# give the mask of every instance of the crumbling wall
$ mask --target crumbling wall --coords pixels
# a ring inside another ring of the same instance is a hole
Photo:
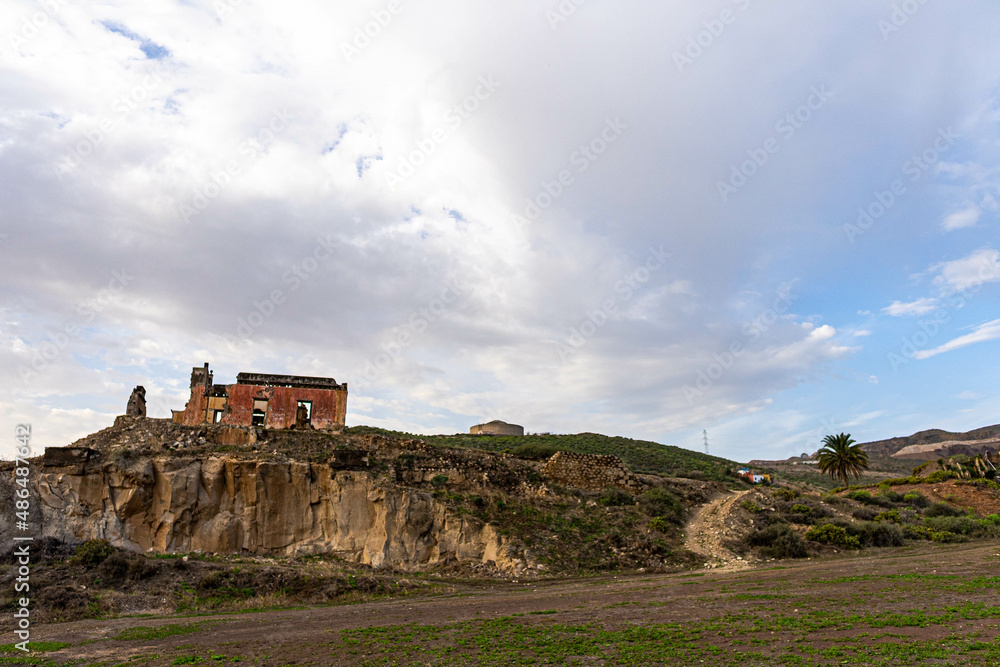
[[[611,487],[617,488],[633,493],[639,493],[644,485],[638,480],[618,457],[611,455],[595,455],[561,451],[552,456],[543,468],[543,474],[554,482],[564,485],[589,490],[601,490]]]

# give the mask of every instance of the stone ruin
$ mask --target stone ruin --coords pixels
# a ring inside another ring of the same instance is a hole
[[[144,418],[147,416],[145,395],[146,391],[141,385],[134,388],[128,401],[125,415],[129,417],[137,417]]]
[[[641,492],[643,485],[616,455],[597,455],[560,451],[551,457],[543,468],[543,474],[556,483],[583,489],[599,491],[613,487],[635,494]]]

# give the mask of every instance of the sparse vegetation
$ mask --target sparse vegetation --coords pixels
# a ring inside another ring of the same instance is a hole
[[[75,565],[81,565],[87,567],[91,567],[99,565],[106,559],[116,553],[116,549],[105,539],[86,541],[78,547],[70,562]]]

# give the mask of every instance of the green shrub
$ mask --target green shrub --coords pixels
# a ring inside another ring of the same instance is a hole
[[[888,506],[891,502],[883,496],[874,496],[868,491],[863,489],[850,492],[845,495],[846,498],[865,504],[873,505]]]
[[[902,546],[904,539],[902,529],[896,524],[889,522],[859,522],[848,529],[850,533],[857,537],[861,544],[868,547],[889,547]]]
[[[607,487],[599,496],[597,502],[602,505],[609,506],[621,506],[634,505],[635,501],[634,497],[626,491],[613,487]]]
[[[938,483],[951,479],[957,478],[959,476],[954,471],[948,470],[939,470],[932,473],[925,478],[923,482],[931,484]]]
[[[771,496],[774,498],[785,501],[790,501],[799,496],[799,492],[786,488],[779,488],[771,492]]]
[[[436,475],[430,480],[432,485],[439,488],[444,486],[449,480],[448,476],[441,474]]]
[[[935,542],[946,543],[963,542],[968,539],[964,536],[947,531],[930,531],[930,539]]]
[[[918,492],[912,491],[903,496],[903,501],[914,507],[920,508],[928,506],[927,499]]]
[[[82,544],[76,549],[75,554],[70,560],[71,564],[92,567],[100,564],[112,555],[116,553],[116,549],[105,539],[91,540]]]
[[[901,523],[900,513],[898,509],[892,509],[881,512],[874,517],[872,521],[878,522],[883,521],[887,521],[895,523]]]
[[[930,529],[922,526],[918,526],[910,524],[907,524],[902,526],[905,539],[924,539],[928,540],[932,539],[932,535]]]
[[[675,523],[666,517],[655,517],[650,521],[648,525],[651,530],[663,533],[669,533]]]
[[[965,513],[961,510],[943,502],[935,502],[928,507],[925,511],[925,516],[930,517],[950,517],[963,516]]]
[[[747,546],[759,548],[763,554],[772,558],[801,558],[808,555],[806,547],[800,536],[792,530],[787,523],[776,523],[751,533],[744,538],[744,542]]]
[[[872,521],[879,514],[879,510],[868,506],[864,506],[857,509],[852,512],[852,516],[858,520],[867,521]]]
[[[900,493],[888,490],[884,490],[878,495],[882,498],[889,502],[894,503],[899,503],[903,502],[904,495]]]
[[[928,467],[934,462],[928,461],[921,464],[916,467],[912,470],[912,474],[914,477],[918,476]]]
[[[751,512],[759,512],[764,511],[762,507],[756,503],[750,500],[745,500],[741,503],[741,507]]]
[[[909,476],[911,477],[894,478],[883,480],[878,483],[880,487],[884,486],[887,487],[898,486],[910,484],[918,484],[924,482],[923,478],[916,476]]]
[[[819,526],[815,526],[809,529],[805,535],[805,539],[850,549],[860,549],[860,542],[857,537],[850,535],[844,527],[834,525],[829,523]]]
[[[794,504],[791,508],[791,513],[805,514],[809,514],[813,510],[809,506],[801,504]]]
[[[649,516],[664,518],[676,524],[682,523],[684,518],[684,506],[676,496],[668,491],[659,487],[652,487],[639,496],[640,505]]]
[[[996,530],[992,521],[988,522],[964,516],[941,516],[925,518],[924,525],[933,531],[944,531],[969,536],[983,536],[1000,532]]]

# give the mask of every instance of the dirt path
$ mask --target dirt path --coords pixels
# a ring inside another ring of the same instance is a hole
[[[724,547],[721,541],[728,537],[736,537],[726,520],[732,509],[750,489],[721,496],[701,507],[687,527],[685,533],[685,548],[705,556],[705,567],[738,570],[750,568],[751,564]]]

